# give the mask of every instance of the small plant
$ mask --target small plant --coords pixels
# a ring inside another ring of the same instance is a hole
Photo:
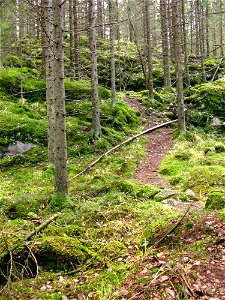
[[[185,227],[188,229],[192,229],[194,225],[194,223],[190,221],[189,222],[185,224]]]

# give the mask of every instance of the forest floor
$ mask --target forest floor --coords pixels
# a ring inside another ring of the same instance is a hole
[[[91,157],[79,159],[83,165],[78,167],[79,161],[74,160],[74,169],[70,170],[72,199],[76,199],[64,211],[58,219],[33,238],[27,245],[33,268],[32,276],[20,278],[20,268],[16,269],[17,253],[11,254],[8,266],[10,272],[8,282],[0,288],[0,300],[114,300],[118,299],[125,300],[194,300],[198,299],[225,300],[225,224],[218,211],[205,210],[203,205],[194,195],[194,191],[189,190],[190,198],[181,200],[182,193],[175,184],[170,183],[159,172],[160,163],[174,146],[172,127],[163,127],[148,134],[146,138],[137,140],[100,162],[97,168],[92,169],[81,177],[75,177],[89,161]],[[7,220],[3,225],[3,231],[10,242],[14,236],[12,230],[25,236],[43,220],[53,212],[49,209],[46,214],[32,215],[22,219]],[[25,188],[33,192],[35,170],[40,168],[40,174],[46,179],[50,174],[41,165],[30,168],[9,169],[12,175],[5,172],[5,178],[13,178],[13,189],[21,189],[21,181],[26,182]],[[136,100],[126,98],[125,102],[141,113],[141,129],[153,127],[163,122],[161,115],[147,108]],[[75,260],[80,248],[87,249],[88,256],[78,256],[79,261]],[[60,269],[60,262],[71,263],[71,269]],[[49,260],[56,269],[50,269],[46,264]],[[31,187],[27,183],[29,174],[31,178]],[[41,244],[46,247],[40,255]],[[43,191],[48,187],[43,180]],[[15,274],[16,280],[11,280],[10,276]],[[13,192],[4,186],[7,192]],[[41,193],[36,187],[35,193]],[[24,178],[20,173],[26,173]],[[24,267],[29,266],[28,261]],[[70,262],[73,257],[75,262]],[[40,257],[43,253],[45,258]]]
[[[190,223],[190,227],[194,226],[195,230],[189,230],[187,226],[179,231],[179,237],[172,237],[176,246],[175,240],[178,238],[180,243],[179,247],[168,245],[157,247],[157,254],[154,254],[156,249],[152,248],[146,251],[146,255],[135,264],[136,271],[126,278],[121,291],[125,299],[152,299],[156,300],[167,299],[198,299],[221,300],[225,299],[225,226],[224,221],[219,218],[218,213],[214,211],[210,212],[204,211],[202,204],[197,201],[191,201],[189,215],[198,212],[198,216],[194,224]],[[156,185],[171,191],[171,185],[159,174],[159,167],[162,160],[171,148],[173,143],[171,134],[172,130],[165,127],[148,134],[147,154],[141,163],[134,177],[143,184],[149,184]],[[125,102],[141,112],[142,118],[146,119],[148,127],[156,125],[155,119],[148,115],[147,110],[136,100],[125,99]],[[178,196],[176,201],[171,202],[168,204],[175,206],[179,209],[185,211],[188,204],[181,201]],[[191,249],[194,244],[196,249],[192,254]],[[174,195],[180,193],[174,189]]]

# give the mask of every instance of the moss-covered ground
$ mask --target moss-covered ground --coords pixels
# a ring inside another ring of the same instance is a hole
[[[17,140],[35,144],[36,147],[22,154],[9,157],[2,157],[0,161],[1,182],[0,191],[0,224],[1,299],[65,299],[127,299],[126,289],[122,286],[140,269],[136,262],[142,261],[149,255],[148,251],[162,233],[171,228],[181,215],[183,211],[165,201],[157,202],[158,186],[144,185],[132,178],[146,151],[146,137],[142,137],[105,158],[92,169],[79,177],[75,176],[92,161],[108,149],[143,129],[139,113],[120,101],[125,96],[119,93],[116,108],[111,108],[110,91],[100,86],[101,108],[101,120],[103,136],[96,141],[92,140],[91,123],[90,85],[88,81],[76,82],[65,80],[67,99],[66,107],[67,113],[68,147],[69,195],[67,201],[53,198],[54,169],[47,162],[47,129],[46,106],[44,100],[43,82],[35,69],[1,69],[0,77],[0,152],[4,154],[6,147]],[[163,251],[171,252],[169,258],[175,266],[177,256],[190,255],[194,258],[198,259],[209,254],[206,244],[215,241],[216,235],[210,235],[211,228],[205,220],[212,210],[217,209],[223,219],[225,215],[224,203],[225,145],[224,134],[208,130],[207,134],[200,130],[191,127],[185,135],[175,136],[174,147],[164,159],[159,170],[171,184],[173,188],[179,190],[181,201],[189,201],[189,194],[206,206],[206,212],[192,211],[179,229],[164,240],[161,248],[151,251],[151,260]],[[136,93],[128,92],[126,96],[137,98],[148,107],[149,112],[157,116],[170,116],[163,113],[169,104],[174,101],[175,90],[157,89],[154,102],[147,102],[147,91]],[[56,212],[60,212],[59,217],[27,242],[25,237]],[[161,266],[152,263],[151,274],[159,274]],[[139,276],[136,283],[144,286],[147,281]],[[23,81],[24,94],[22,100],[18,95]],[[200,238],[190,238],[198,233]],[[202,219],[202,223],[197,222]]]

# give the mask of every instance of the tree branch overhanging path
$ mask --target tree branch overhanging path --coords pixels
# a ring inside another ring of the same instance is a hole
[[[132,136],[121,143],[112,148],[111,148],[106,152],[104,153],[95,160],[79,173],[74,177],[78,177],[80,176],[90,169],[96,164],[100,161],[105,157],[114,152],[118,149],[127,144],[131,142],[141,136],[153,131],[162,127],[164,127],[173,123],[177,122],[178,121],[177,119],[175,120],[169,121],[158,125],[147,129],[137,134]]]

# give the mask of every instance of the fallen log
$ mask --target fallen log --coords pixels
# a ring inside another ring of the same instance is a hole
[[[78,177],[80,176],[84,173],[90,169],[101,160],[108,155],[114,152],[119,148],[127,144],[141,136],[155,130],[173,123],[178,121],[177,118],[176,120],[165,122],[167,123],[160,124],[151,128],[149,128],[131,137],[114,147],[110,149],[106,152],[104,153],[89,165],[83,170],[74,177]]]

